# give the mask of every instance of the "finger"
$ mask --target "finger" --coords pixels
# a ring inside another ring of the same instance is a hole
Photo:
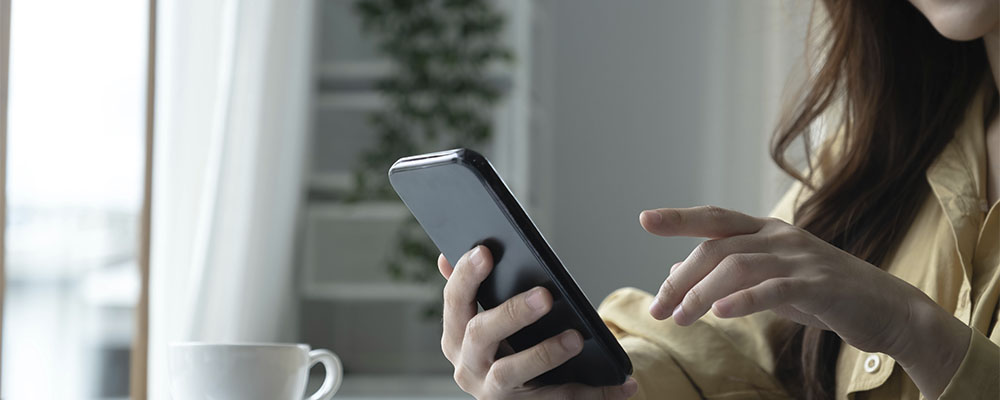
[[[577,400],[624,400],[636,394],[638,390],[638,385],[634,378],[630,377],[623,385],[613,386],[596,387],[579,384],[571,384],[542,388],[535,398],[565,398]]]
[[[449,360],[453,360],[460,348],[467,323],[477,312],[475,297],[481,282],[488,276],[492,266],[492,259],[488,250],[483,246],[478,246],[471,251],[462,256],[456,264],[454,271],[444,287],[444,297],[442,349]]]
[[[727,256],[700,281],[692,287],[673,311],[671,316],[678,325],[686,326],[694,322],[710,310],[714,302],[737,291],[754,286],[769,278],[780,276],[784,273],[784,265],[777,256],[767,253],[757,253],[751,254],[740,253]]]
[[[757,285],[731,294],[716,302],[713,306],[713,312],[723,318],[730,318],[744,316],[788,304],[804,294],[804,288],[800,279],[790,278],[776,278],[767,280]]]
[[[474,316],[467,324],[462,345],[462,361],[472,372],[485,372],[493,362],[500,342],[509,336],[536,321],[550,310],[552,305],[552,298],[548,291],[541,287],[536,287],[507,300],[498,306]]]
[[[446,280],[450,278],[451,275],[454,271],[454,269],[448,261],[443,254],[439,254],[437,262],[438,267],[441,274]]]
[[[691,208],[666,208],[643,211],[640,215],[640,223],[646,231],[661,236],[682,236],[712,238],[717,238],[754,233],[760,230],[765,224],[765,220],[753,217],[734,211],[713,206],[702,206]]]
[[[683,263],[681,262],[676,262],[678,263],[674,263],[669,270],[670,274],[674,273],[677,268]]]
[[[655,319],[664,319],[670,316],[691,288],[706,276],[726,257],[732,254],[749,253],[763,253],[769,251],[766,238],[756,235],[741,235],[705,241],[692,251],[690,255],[666,277],[659,291],[650,306],[649,312]]]
[[[486,384],[502,389],[508,389],[521,386],[530,380],[562,364],[580,352],[583,346],[582,336],[575,330],[570,329],[543,341],[525,350],[497,360],[492,364],[486,376]]]

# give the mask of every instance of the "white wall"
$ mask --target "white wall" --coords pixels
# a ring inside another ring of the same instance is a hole
[[[803,49],[803,34],[810,4],[795,4],[781,0],[729,1],[588,0],[547,2],[547,21],[552,27],[553,70],[549,84],[552,91],[551,146],[540,147],[548,164],[540,165],[534,190],[550,200],[545,208],[546,222],[542,227],[558,254],[595,304],[616,288],[629,285],[655,292],[673,263],[682,260],[699,241],[692,239],[658,238],[643,232],[637,221],[638,213],[645,208],[715,204],[755,214],[766,214],[784,186],[767,154],[767,140],[772,129],[786,75]]]

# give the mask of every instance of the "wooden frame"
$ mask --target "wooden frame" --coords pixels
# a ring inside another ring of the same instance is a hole
[[[0,0],[0,349],[2,349],[3,336],[2,331],[4,295],[5,291],[5,274],[4,270],[5,250],[6,204],[6,170],[7,128],[9,63],[10,51],[11,5],[11,0]],[[0,376],[2,376],[2,365],[0,365]]]
[[[140,236],[137,242],[139,248],[137,264],[140,271],[140,295],[135,309],[136,323],[135,335],[131,351],[130,374],[130,398],[134,400],[146,400],[148,393],[147,383],[148,377],[149,286],[152,189],[152,182],[155,100],[156,42],[157,0],[149,0],[148,10],[147,73],[146,91],[145,146],[143,193],[140,215]]]

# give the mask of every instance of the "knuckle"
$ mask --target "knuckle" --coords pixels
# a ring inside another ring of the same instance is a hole
[[[793,231],[793,232],[786,234],[785,241],[788,244],[796,247],[804,245],[807,243],[807,237],[799,232]]]
[[[720,263],[720,267],[723,268],[726,274],[738,277],[745,277],[751,273],[750,269],[752,268],[752,261],[751,257],[745,254],[734,254],[728,256]]]
[[[793,293],[794,289],[794,284],[789,280],[777,280],[773,286],[774,292],[777,298],[783,300],[790,298]]]
[[[445,284],[442,290],[442,295],[445,302],[445,307],[449,306],[448,305],[447,302],[452,296],[453,298],[453,288],[448,284],[452,282],[453,281],[449,279]]]
[[[804,244],[807,238],[805,231],[800,228],[790,225],[785,225],[779,229],[775,235],[777,240],[786,245],[796,246]]]
[[[487,329],[486,325],[483,320],[482,314],[477,314],[466,324],[465,333],[464,339],[467,341],[472,340],[477,340],[485,333],[484,330]]]
[[[501,309],[506,319],[511,322],[517,322],[522,319],[519,304],[523,303],[523,301],[517,301],[513,298],[502,303]]]
[[[453,375],[453,379],[460,388],[465,392],[470,393],[474,388],[474,377],[470,376],[473,374],[464,366],[460,364],[455,367]]]
[[[841,285],[850,284],[844,278],[844,271],[839,270],[835,267],[823,264],[828,260],[817,259],[819,257],[805,257],[803,264],[806,264],[818,266],[812,276],[803,280],[802,284],[815,288],[823,289],[831,287],[833,285]]]
[[[552,348],[553,344],[550,340],[550,342],[543,342],[543,345],[536,347],[533,355],[535,362],[541,367],[545,367],[552,366],[555,359],[553,350]]]
[[[674,284],[669,277],[665,279],[660,289],[660,295],[665,299],[674,299],[678,292]]]
[[[443,335],[440,342],[442,352],[446,359],[454,365],[454,350],[450,344],[450,342],[447,337]]]
[[[723,217],[728,214],[728,210],[717,206],[711,205],[702,206],[702,211],[710,217],[714,218]]]
[[[664,221],[672,225],[682,225],[684,221],[684,216],[679,210],[673,209],[666,209],[662,210],[662,214]]]
[[[680,262],[678,262],[674,264],[669,268],[669,273],[674,273],[679,267],[682,263]]]
[[[713,240],[704,241],[697,246],[695,250],[695,256],[699,258],[710,258],[719,251],[719,245],[717,241]]]
[[[751,290],[745,290],[740,293],[742,293],[741,298],[742,302],[745,307],[753,309],[758,305],[759,301],[755,293]]]
[[[460,287],[457,280],[452,279],[447,282],[444,287],[443,292],[443,296],[444,304],[445,308],[453,308],[457,306],[458,297],[456,292]]]
[[[765,220],[765,225],[769,225],[778,227],[785,226],[789,225],[786,221],[776,217],[766,217]]]
[[[699,287],[696,286],[690,289],[685,299],[685,303],[688,305],[694,306],[694,308],[700,307],[704,304],[702,295]],[[689,307],[685,307],[686,310]]]
[[[508,364],[498,363],[494,363],[488,372],[484,382],[488,388],[489,387],[497,391],[501,391],[518,384],[514,382],[511,382],[513,373],[514,372]]]
[[[450,289],[446,286],[443,293],[443,304],[445,311],[450,310],[455,310],[460,309],[461,305],[457,295],[454,293],[454,289]]]

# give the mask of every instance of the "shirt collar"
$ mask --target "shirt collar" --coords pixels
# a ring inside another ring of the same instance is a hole
[[[986,80],[977,92],[966,111],[964,118],[956,130],[953,138],[926,171],[926,177],[934,193],[946,211],[953,210],[961,214],[982,216],[986,211],[986,189],[987,169],[984,120],[985,112],[984,108],[986,101],[994,88],[991,81]]]
[[[991,80],[987,80],[978,91],[967,109],[963,120],[955,132],[955,136],[926,171],[926,178],[932,189],[950,226],[967,280],[971,275],[971,263],[979,228],[983,221],[988,210],[986,198],[986,184],[987,168],[984,119],[985,103],[994,90]]]

